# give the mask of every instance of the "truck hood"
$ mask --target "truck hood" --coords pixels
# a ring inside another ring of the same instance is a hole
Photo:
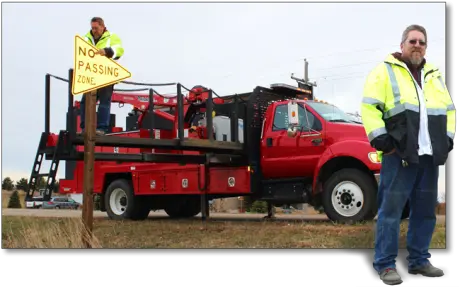
[[[349,140],[363,141],[368,142],[368,138],[365,130],[363,125],[356,123],[328,122],[326,130],[327,134],[327,138],[333,139],[333,142],[338,142],[342,141]]]

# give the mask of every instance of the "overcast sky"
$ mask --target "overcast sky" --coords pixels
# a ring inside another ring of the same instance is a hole
[[[29,177],[40,135],[44,128],[44,79],[46,73],[65,77],[73,64],[74,35],[85,35],[90,27],[89,21],[94,16],[103,16],[108,29],[121,37],[126,53],[120,63],[132,72],[132,81],[154,83],[179,81],[188,87],[203,85],[210,87],[220,95],[250,91],[257,85],[268,85],[274,82],[296,83],[289,78],[291,73],[303,77],[303,58],[309,60],[309,77],[317,82],[316,94],[319,98],[332,102],[348,112],[359,111],[365,77],[388,53],[398,51],[402,32],[408,25],[416,23],[427,27],[429,45],[426,58],[435,64],[445,73],[445,3],[344,3],[228,4],[219,3],[207,4],[142,3],[130,4],[112,3],[108,4],[70,3],[9,3],[2,6],[2,178],[9,176],[15,180],[21,177]],[[57,132],[65,127],[67,104],[67,85],[52,79],[51,130]],[[124,127],[128,107],[120,108],[114,103],[111,111],[117,115],[117,126]],[[441,167],[440,190],[444,190],[444,168]],[[175,92],[170,88],[158,88],[159,92]],[[60,165],[59,176],[64,177],[64,165]],[[128,88],[120,84],[119,88]]]

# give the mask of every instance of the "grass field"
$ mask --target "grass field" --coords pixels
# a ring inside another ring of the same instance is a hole
[[[204,226],[200,220],[185,220],[181,221],[163,220],[148,220],[141,222],[128,221],[124,222],[101,219],[96,219],[94,223],[94,233],[93,248],[100,248],[338,248],[342,249],[365,248],[374,248],[374,223],[350,225],[336,225],[330,222],[292,222],[246,221],[228,222],[210,221]],[[79,218],[39,218],[2,216],[2,248],[82,248],[80,231],[81,227]],[[430,248],[446,248],[445,224],[438,224]],[[407,222],[401,222],[400,248],[404,248],[406,244],[406,238]]]
[[[374,223],[351,225],[336,225],[330,222],[305,222],[233,221],[229,222],[217,221],[209,221],[204,228],[200,220],[189,220],[175,221],[162,219],[158,220],[153,219],[140,222],[125,221],[127,222],[112,221],[96,218],[94,225],[94,235],[92,244],[94,248],[341,248],[345,249],[360,248],[373,248],[374,240]],[[80,231],[82,227],[78,218],[47,218],[2,216],[2,248],[82,248]],[[431,248],[446,248],[445,224],[438,224],[431,244]],[[404,248],[406,240],[407,221],[401,223],[400,247]],[[6,208],[12,192],[2,191],[2,208]],[[445,204],[441,204],[437,209],[437,214],[445,214]],[[21,204],[24,205],[24,192],[20,191]]]

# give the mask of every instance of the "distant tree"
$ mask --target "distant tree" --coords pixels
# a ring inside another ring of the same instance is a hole
[[[268,211],[268,203],[264,201],[260,201],[256,200],[257,201],[254,201],[250,207],[250,209],[249,211],[253,213],[267,213]]]
[[[254,202],[254,201],[251,197],[245,196],[243,198],[243,204],[242,202],[243,207],[243,211],[244,210],[247,212],[249,212],[251,207]]]
[[[245,211],[245,212],[254,213],[267,213],[268,211],[268,203],[265,201],[263,201],[255,200],[249,197],[244,197],[243,203],[243,207]]]
[[[41,177],[38,183],[38,184],[37,188],[40,189],[45,189],[47,184],[46,179],[43,177]]]
[[[10,177],[6,177],[2,182],[2,190],[6,190],[11,191],[14,189],[14,184]]]
[[[18,191],[16,189],[11,196],[9,200],[8,207],[9,208],[22,208],[19,197]]]
[[[17,181],[16,185],[16,189],[18,190],[22,190],[26,191],[28,187],[28,180],[26,178],[22,178],[18,181]]]
[[[100,210],[101,208],[101,199],[99,194],[95,194],[93,198],[93,210]]]

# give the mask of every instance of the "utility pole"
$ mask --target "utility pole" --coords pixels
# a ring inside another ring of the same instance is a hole
[[[307,84],[309,82],[308,71],[308,64],[307,59],[304,59],[304,79],[303,79],[305,84]]]
[[[84,143],[84,173],[83,177],[84,181],[83,186],[84,190],[83,199],[83,203],[82,218],[85,230],[82,234],[82,242],[86,248],[91,248],[91,244],[93,225],[93,203],[94,181],[94,154],[95,146],[96,124],[96,99],[97,91],[93,91],[86,93],[85,120]]]
[[[294,77],[294,75],[292,72],[291,79],[294,79],[298,84],[298,88],[300,88],[308,90],[312,89],[313,86],[316,87],[318,83],[309,81],[308,70],[309,63],[308,62],[306,58],[304,60],[304,78],[302,79]]]
[[[292,72],[291,79],[295,80],[298,84],[298,88],[312,91],[312,86],[317,87],[317,83],[315,82],[310,82],[309,79],[309,73],[308,68],[309,70],[309,64],[307,60],[305,58],[304,61],[304,74],[303,79],[297,78],[293,76],[293,74]],[[310,99],[311,100],[312,100],[316,97],[314,97],[314,93],[312,93]]]

